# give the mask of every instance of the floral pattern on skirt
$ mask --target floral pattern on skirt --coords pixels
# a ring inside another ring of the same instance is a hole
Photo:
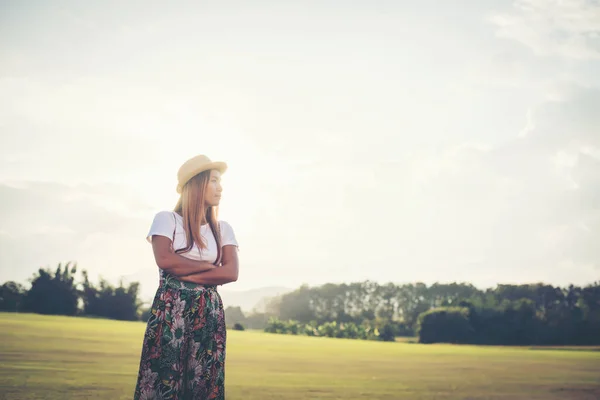
[[[161,272],[161,282],[154,299],[144,338],[138,377],[134,396],[134,400],[161,400],[224,399],[225,358],[226,330],[223,305],[215,286],[207,286],[179,281],[175,277]]]

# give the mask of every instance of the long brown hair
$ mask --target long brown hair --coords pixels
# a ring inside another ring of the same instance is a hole
[[[200,227],[202,222],[208,222],[217,244],[218,253],[216,263],[220,261],[221,240],[218,219],[218,207],[212,206],[206,207],[205,200],[205,191],[210,179],[211,171],[209,170],[200,173],[191,178],[183,187],[181,195],[173,211],[182,216],[187,246],[184,248],[174,250],[177,253],[184,253],[190,251],[195,243],[201,252],[207,248],[207,243],[205,243],[200,233]]]

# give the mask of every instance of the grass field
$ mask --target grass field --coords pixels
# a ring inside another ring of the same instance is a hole
[[[248,331],[242,332],[229,330],[228,335],[226,382],[227,400],[348,399],[410,399],[419,400],[450,399],[539,400],[600,399],[600,352],[595,349],[539,349],[415,344],[398,342],[389,343],[276,335]],[[122,322],[93,319],[0,313],[0,399],[131,399],[136,377],[142,338],[145,324],[140,322]]]

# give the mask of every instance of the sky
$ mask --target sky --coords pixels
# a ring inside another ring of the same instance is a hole
[[[182,162],[199,153],[228,163],[219,217],[231,224],[240,245],[240,277],[229,290],[369,280],[381,282],[470,282],[481,288],[503,283],[588,284],[600,279],[600,21],[600,1],[500,0],[414,1],[201,1],[168,3],[156,2],[0,1],[0,281],[14,280],[25,283],[37,269],[74,261],[93,278],[139,280],[147,297],[156,289],[158,273],[146,236],[155,212],[172,209],[177,200],[176,173]]]

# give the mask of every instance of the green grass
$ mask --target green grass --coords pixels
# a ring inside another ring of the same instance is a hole
[[[538,348],[534,351],[526,348],[437,345],[424,345],[398,342],[389,343],[267,334],[255,331],[242,332],[230,330],[228,336],[226,382],[227,400],[384,399],[436,400],[443,399],[545,400],[600,399],[600,352],[592,348],[574,351]],[[132,399],[145,324],[140,322],[122,322],[93,319],[0,313],[0,399]]]

